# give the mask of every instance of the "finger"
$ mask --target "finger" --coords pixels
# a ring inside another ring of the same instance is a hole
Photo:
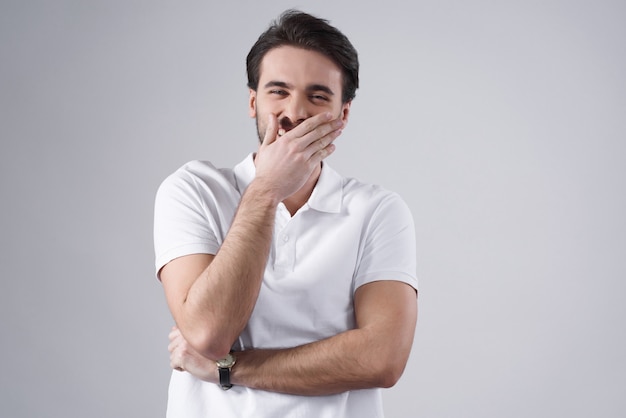
[[[316,152],[311,156],[310,161],[313,165],[318,164],[329,156],[335,151],[336,147],[335,145],[331,143],[327,146],[323,148]]]
[[[173,327],[168,336],[169,340],[172,341],[178,338],[181,334],[179,329],[175,327]]]
[[[299,137],[303,137],[309,133],[313,132],[317,128],[322,125],[332,120],[332,114],[329,112],[325,112],[313,116],[305,120],[290,131],[289,132],[294,138]]]
[[[172,354],[170,357],[170,367],[175,370],[179,371],[183,371],[184,369],[182,365],[182,360],[177,357],[181,357],[180,356]]]
[[[338,129],[336,130],[332,130],[322,136],[318,139],[310,143],[307,147],[312,153],[316,152],[324,148],[335,141],[342,133],[342,129]]]
[[[169,352],[170,356],[170,367],[175,370],[180,371],[184,370],[182,358],[183,358],[182,354],[180,351],[180,347],[174,343],[171,343],[168,347]]]
[[[301,136],[298,141],[303,148],[309,147],[313,142],[317,141],[326,136],[334,132],[339,131],[343,128],[344,124],[341,119],[334,119],[318,125],[312,130]]]
[[[262,145],[266,146],[270,144],[276,140],[278,132],[278,123],[276,115],[270,113],[268,119],[268,123]]]
[[[186,344],[186,341],[178,329],[175,329],[170,332],[169,338],[168,351],[172,354],[176,348]]]
[[[343,130],[339,129],[330,132],[324,136],[313,142],[308,145],[304,152],[308,155],[308,159],[313,158],[315,154],[323,150],[332,144],[339,135],[341,135],[342,131]],[[326,158],[327,154],[323,157]],[[334,149],[330,152],[334,151]]]

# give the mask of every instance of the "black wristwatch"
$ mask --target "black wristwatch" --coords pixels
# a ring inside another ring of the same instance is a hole
[[[219,360],[216,362],[218,369],[219,375],[220,385],[223,390],[228,390],[233,386],[230,381],[230,372],[236,361],[236,358],[233,352],[231,352],[223,359]]]

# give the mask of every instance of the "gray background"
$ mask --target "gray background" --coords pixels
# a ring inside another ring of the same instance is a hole
[[[330,163],[343,174],[384,185],[403,195],[416,219],[420,285],[420,316],[413,353],[401,383],[385,393],[388,417],[618,417],[626,411],[626,306],[626,221],[626,116],[626,4],[622,1],[465,1],[303,2],[99,1],[0,1],[0,229],[1,233],[0,292],[0,417],[163,417],[168,379],[167,336],[171,323],[159,282],[153,277],[152,218],[154,192],[163,178],[189,159],[209,159],[219,166],[232,166],[257,146],[253,121],[247,117],[244,59],[249,48],[272,18],[292,5],[327,18],[347,34],[361,54],[362,80],[349,124]]]

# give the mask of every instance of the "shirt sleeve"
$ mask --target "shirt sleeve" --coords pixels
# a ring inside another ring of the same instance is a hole
[[[401,281],[408,284],[417,290],[418,282],[416,275],[416,248],[415,229],[412,215],[406,203],[395,193],[390,193],[383,197],[371,216],[362,244],[361,255],[355,275],[354,284],[354,289],[371,282],[385,280]]]
[[[203,195],[198,186],[198,180],[183,167],[165,179],[158,189],[155,200],[154,221],[154,233],[155,265],[157,278],[163,266],[172,260],[185,255],[196,254],[216,254],[221,243],[216,233],[215,223],[203,199]]]

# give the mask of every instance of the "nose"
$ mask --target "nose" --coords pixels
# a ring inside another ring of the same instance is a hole
[[[310,116],[309,114],[306,97],[300,96],[302,95],[292,94],[289,98],[279,118],[280,127],[286,130],[292,129]]]

